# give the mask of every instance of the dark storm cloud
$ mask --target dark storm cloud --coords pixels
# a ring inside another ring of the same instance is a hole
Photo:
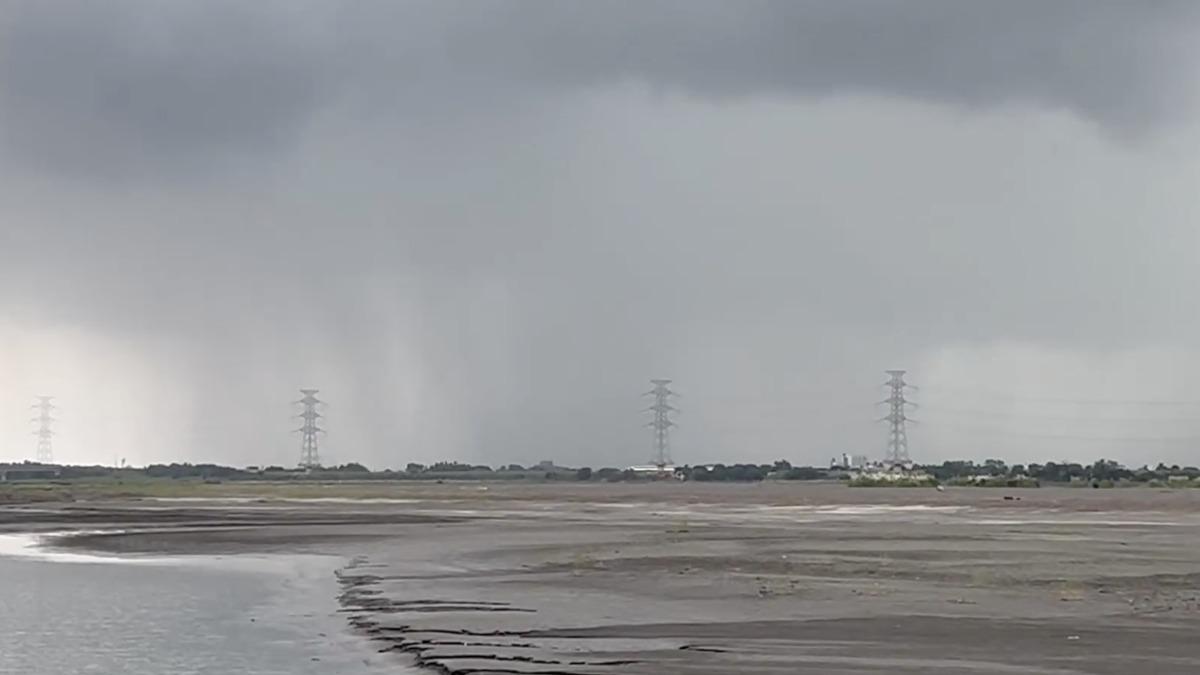
[[[1110,125],[1140,126],[1185,112],[1178,108],[1189,100],[1195,78],[1181,57],[1191,51],[1198,12],[1194,2],[1143,3],[1088,0],[973,2],[953,0],[886,0],[702,2],[686,1],[657,2],[439,4],[454,11],[434,23],[444,39],[438,46],[449,64],[468,71],[481,71],[500,81],[530,81],[558,88],[628,79],[717,99],[766,94],[807,95],[871,92],[972,106],[1017,103],[1063,108]]]
[[[687,394],[681,460],[792,458],[820,462],[849,447],[872,451],[880,438],[870,423],[879,370],[929,358],[945,377],[971,381],[971,346],[999,338],[1082,353],[1197,335],[1186,289],[1196,286],[1188,131],[1170,124],[1191,114],[1196,17],[1191,3],[878,1],[778,2],[171,2],[156,0],[0,2],[0,329],[15,333],[0,363],[39,359],[28,380],[64,362],[62,383],[82,399],[111,376],[77,354],[106,354],[140,374],[129,390],[194,401],[171,446],[143,441],[130,458],[286,462],[295,456],[285,411],[296,387],[317,385],[330,400],[330,457],[385,466],[441,458],[619,464],[646,460],[637,395],[650,376],[673,376]],[[156,416],[152,394],[99,403],[92,413],[137,431]],[[1153,142],[1113,144],[1108,136],[1150,130],[1179,143],[1174,157]],[[74,362],[41,345],[43,333],[61,335]],[[952,358],[937,358],[946,345],[967,345]]]
[[[111,2],[9,2],[0,7],[0,130],[8,148],[17,151],[24,162],[61,170],[103,175],[130,170],[149,173],[170,165],[202,165],[213,156],[251,154],[285,147],[326,92],[321,88],[327,79],[319,45],[303,35],[304,26],[289,16],[285,4],[228,2],[186,3],[115,0]]]
[[[10,0],[0,7],[0,133],[24,163],[107,174],[125,169],[153,172],[173,163],[199,164],[215,156],[252,154],[287,147],[316,111],[352,90],[370,106],[382,104],[396,117],[448,114],[489,117],[515,96],[634,81],[713,100],[758,96],[813,96],[867,92],[968,106],[1019,104],[1064,108],[1122,131],[1134,131],[1191,111],[1192,70],[1181,68],[1198,12],[1190,2],[1106,2],[1095,0],[972,2],[933,0],[746,1],[482,2],[156,2],[141,0],[39,2]]]

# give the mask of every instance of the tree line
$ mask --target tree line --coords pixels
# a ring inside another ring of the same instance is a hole
[[[362,464],[354,462],[308,470],[272,466],[239,468],[209,463],[152,464],[145,467],[62,466],[59,474],[64,480],[118,476],[169,479],[246,480],[259,479],[329,479],[386,480],[390,479],[441,480],[465,479],[572,480],[582,482],[626,482],[659,479],[663,476],[614,467],[590,468],[566,468],[544,462],[531,466],[508,464],[495,467],[452,461],[442,461],[429,464],[409,463],[400,472],[389,469],[374,471]],[[1090,464],[1055,462],[1010,465],[1000,459],[988,459],[982,462],[971,460],[949,460],[939,464],[917,465],[912,468],[915,473],[926,473],[940,483],[991,482],[995,484],[1058,483],[1168,483],[1174,481],[1200,482],[1200,468],[1165,464],[1129,468],[1113,460],[1101,459]],[[842,479],[848,474],[844,469],[793,465],[784,459],[768,464],[734,463],[675,467],[672,478],[701,482],[758,482],[766,480],[802,481]]]
[[[1160,463],[1153,467],[1146,465],[1139,468],[1129,468],[1113,460],[1100,459],[1091,464],[1048,462],[1044,464],[1017,464],[1009,465],[1000,459],[990,459],[978,464],[970,460],[946,461],[939,465],[920,466],[920,469],[941,481],[948,482],[963,478],[984,477],[1018,479],[1025,478],[1047,483],[1102,482],[1116,483],[1121,482],[1149,483],[1185,479],[1189,481],[1200,479],[1200,468],[1190,466],[1168,465]]]

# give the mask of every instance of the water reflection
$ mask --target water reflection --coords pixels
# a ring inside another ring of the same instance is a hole
[[[401,665],[345,631],[344,618],[336,614],[335,559],[311,556],[298,558],[142,559],[135,565],[121,558],[93,559],[77,552],[30,557],[30,539],[4,535],[0,544],[0,578],[0,673],[54,675],[85,673],[140,675],[231,674],[262,675],[404,673]]]

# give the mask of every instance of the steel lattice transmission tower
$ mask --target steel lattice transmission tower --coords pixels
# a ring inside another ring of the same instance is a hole
[[[302,434],[301,447],[301,454],[299,466],[306,469],[320,468],[320,460],[318,448],[318,436],[325,431],[318,426],[318,421],[324,416],[318,411],[318,407],[324,403],[315,396],[319,390],[315,389],[301,389],[302,398],[294,403],[303,406],[302,412],[298,416],[303,422],[301,427],[297,431]]]
[[[910,460],[906,426],[908,422],[914,422],[907,415],[907,408],[917,406],[906,399],[906,391],[916,388],[904,381],[906,370],[890,370],[885,372],[891,377],[884,385],[889,388],[890,396],[881,403],[889,406],[889,413],[879,420],[889,423],[889,439],[885,462],[889,465],[907,464]]]
[[[656,453],[655,463],[660,469],[672,464],[669,449],[669,443],[670,429],[676,425],[670,418],[670,414],[678,410],[669,403],[672,397],[679,396],[668,387],[672,381],[668,379],[652,379],[653,389],[644,395],[654,397],[654,403],[646,411],[653,413],[653,420],[647,425],[654,431],[654,445]]]
[[[31,419],[38,424],[38,429],[33,433],[37,437],[36,456],[36,461],[42,464],[53,464],[53,456],[52,438],[54,434],[52,426],[55,421],[52,413],[55,408],[52,396],[37,396],[37,402],[31,407],[37,412],[37,416]]]

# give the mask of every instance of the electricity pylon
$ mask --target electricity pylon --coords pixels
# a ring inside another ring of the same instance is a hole
[[[907,415],[907,408],[917,406],[906,399],[906,391],[913,388],[904,381],[905,370],[890,370],[885,372],[890,376],[890,380],[883,385],[889,388],[890,393],[888,398],[880,402],[889,406],[889,413],[878,421],[887,421],[889,425],[889,435],[888,446],[884,462],[889,465],[901,465],[910,462],[907,435],[906,424],[912,421]]]
[[[319,390],[315,389],[300,389],[303,397],[295,403],[303,406],[302,412],[298,416],[303,422],[302,426],[296,431],[302,434],[301,448],[300,467],[307,469],[319,468],[321,464],[318,449],[318,436],[325,431],[318,426],[318,420],[323,417],[318,410],[318,406],[324,403],[315,396]]]
[[[55,408],[52,396],[37,396],[37,402],[31,407],[39,414],[31,420],[39,425],[34,434],[37,438],[36,455],[37,462],[43,464],[53,464],[53,455],[52,438],[54,434],[52,427],[55,420],[51,414]]]
[[[676,425],[670,418],[670,414],[678,410],[670,404],[670,398],[678,395],[669,388],[670,379],[652,379],[653,389],[643,395],[654,396],[655,402],[645,411],[653,413],[653,420],[647,425],[654,431],[654,446],[656,453],[655,464],[661,469],[671,464],[669,441],[670,429]]]

